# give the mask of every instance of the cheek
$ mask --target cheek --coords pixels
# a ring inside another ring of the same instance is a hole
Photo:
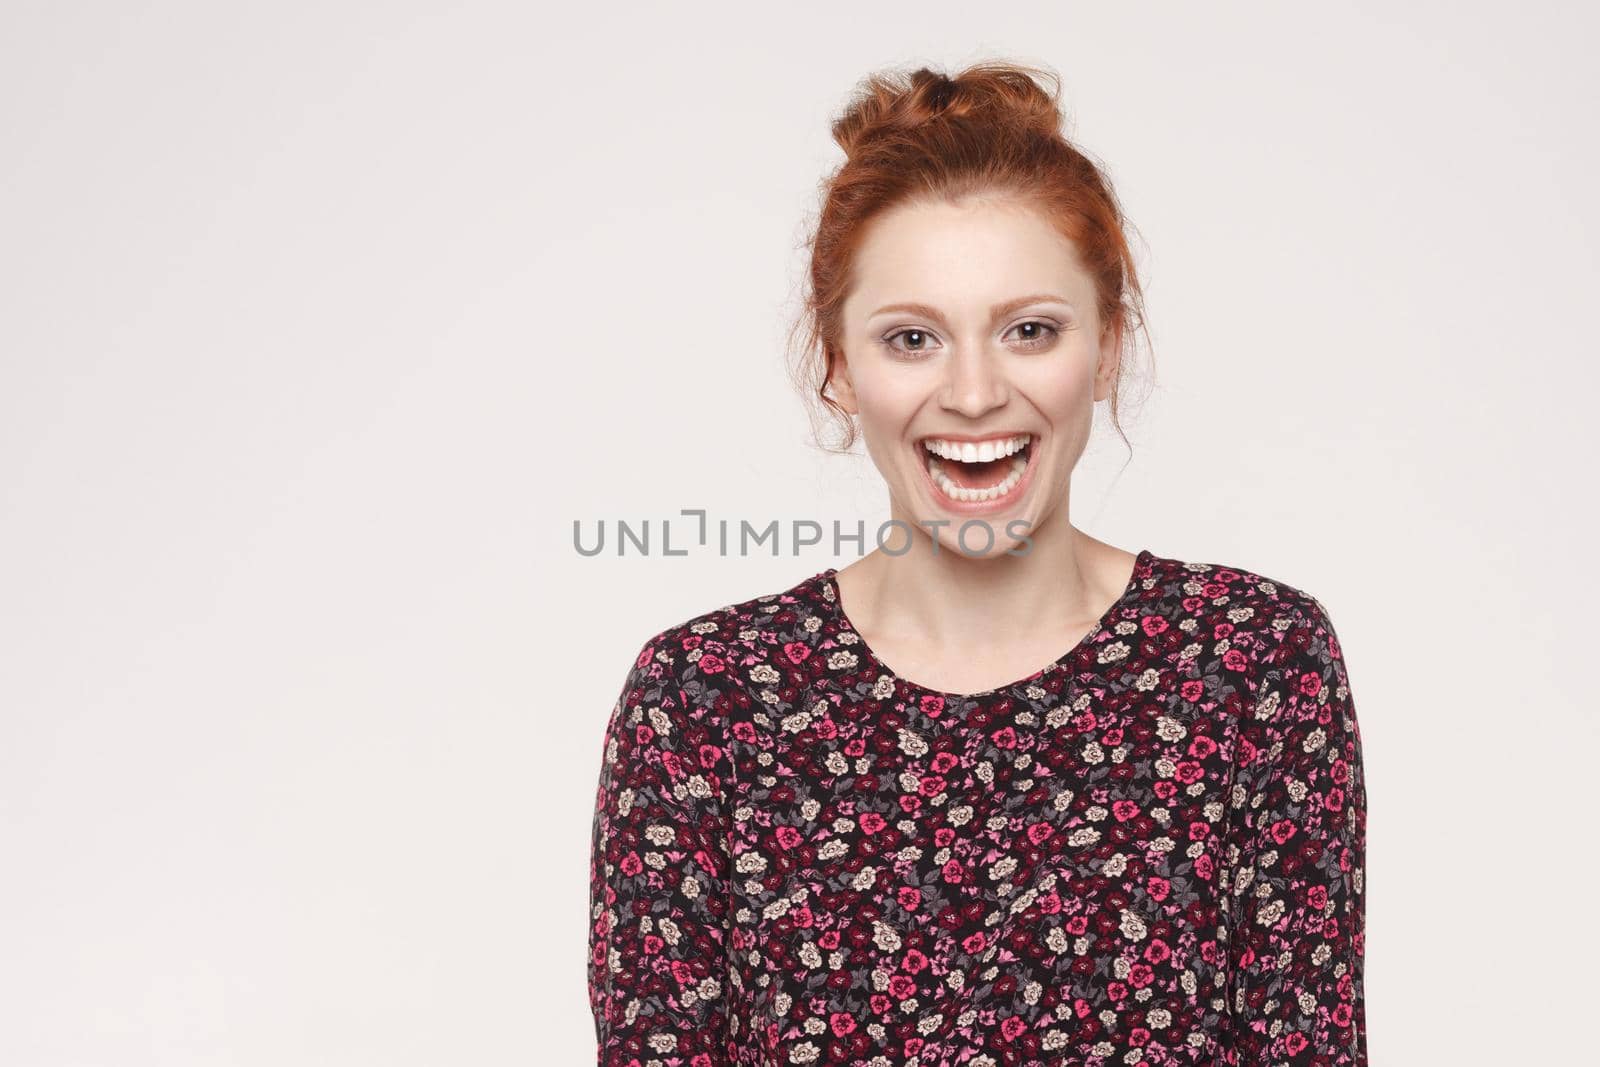
[[[1059,384],[1049,389],[1032,389],[1025,394],[1031,406],[1037,410],[1058,435],[1066,434],[1070,436],[1070,431],[1084,423],[1093,423],[1093,383]]]
[[[1068,350],[1062,352],[1060,359],[1025,367],[1019,375],[1018,383],[1033,404],[1049,419],[1070,421],[1091,415],[1094,401],[1094,365],[1087,354]]]
[[[867,374],[859,377],[855,380],[857,408],[864,433],[887,440],[901,435],[918,410],[924,399],[922,387],[914,375]]]

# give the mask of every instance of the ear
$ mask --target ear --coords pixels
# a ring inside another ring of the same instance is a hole
[[[827,390],[844,410],[853,416],[859,413],[859,407],[847,363],[842,352],[836,349],[829,349],[830,361],[830,369]]]
[[[1122,347],[1122,323],[1119,321],[1105,325],[1101,332],[1097,365],[1095,375],[1094,400],[1098,401],[1109,398],[1120,362]]]

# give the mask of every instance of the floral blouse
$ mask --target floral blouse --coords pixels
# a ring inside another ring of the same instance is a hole
[[[588,986],[601,1064],[646,1067],[824,1064],[913,1067],[1061,1064],[1366,1065],[1363,988],[1365,795],[1360,734],[1340,644],[1322,604],[1308,593],[1242,568],[1169,559],[1142,550],[1125,591],[1074,649],[1027,678],[977,694],[938,693],[898,677],[876,658],[842,611],[832,567],[786,590],[707,612],[652,637],[637,654],[607,723],[592,834]]]

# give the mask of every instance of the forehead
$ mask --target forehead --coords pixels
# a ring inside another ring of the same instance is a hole
[[[972,197],[958,202],[927,200],[897,206],[871,221],[858,249],[845,314],[867,314],[884,302],[919,300],[955,312],[965,308],[983,308],[1025,292],[1060,292],[1079,307],[1092,306],[1093,281],[1083,269],[1073,243],[1053,227],[1037,209],[1016,200]]]

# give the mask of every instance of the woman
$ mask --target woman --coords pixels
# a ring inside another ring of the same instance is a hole
[[[859,430],[887,484],[899,536],[842,570],[824,569],[787,590],[707,612],[652,637],[640,651],[610,716],[593,827],[590,990],[602,1064],[1261,1064],[1366,1064],[1363,971],[1365,798],[1359,731],[1340,645],[1326,611],[1311,594],[1245,569],[1120,550],[1072,527],[1067,492],[1100,399],[1116,404],[1124,344],[1139,321],[1140,295],[1115,198],[1099,170],[1061,137],[1053,75],[989,64],[951,78],[929,71],[870,79],[833,130],[848,158],[831,180],[812,249],[807,329],[822,400]]]

